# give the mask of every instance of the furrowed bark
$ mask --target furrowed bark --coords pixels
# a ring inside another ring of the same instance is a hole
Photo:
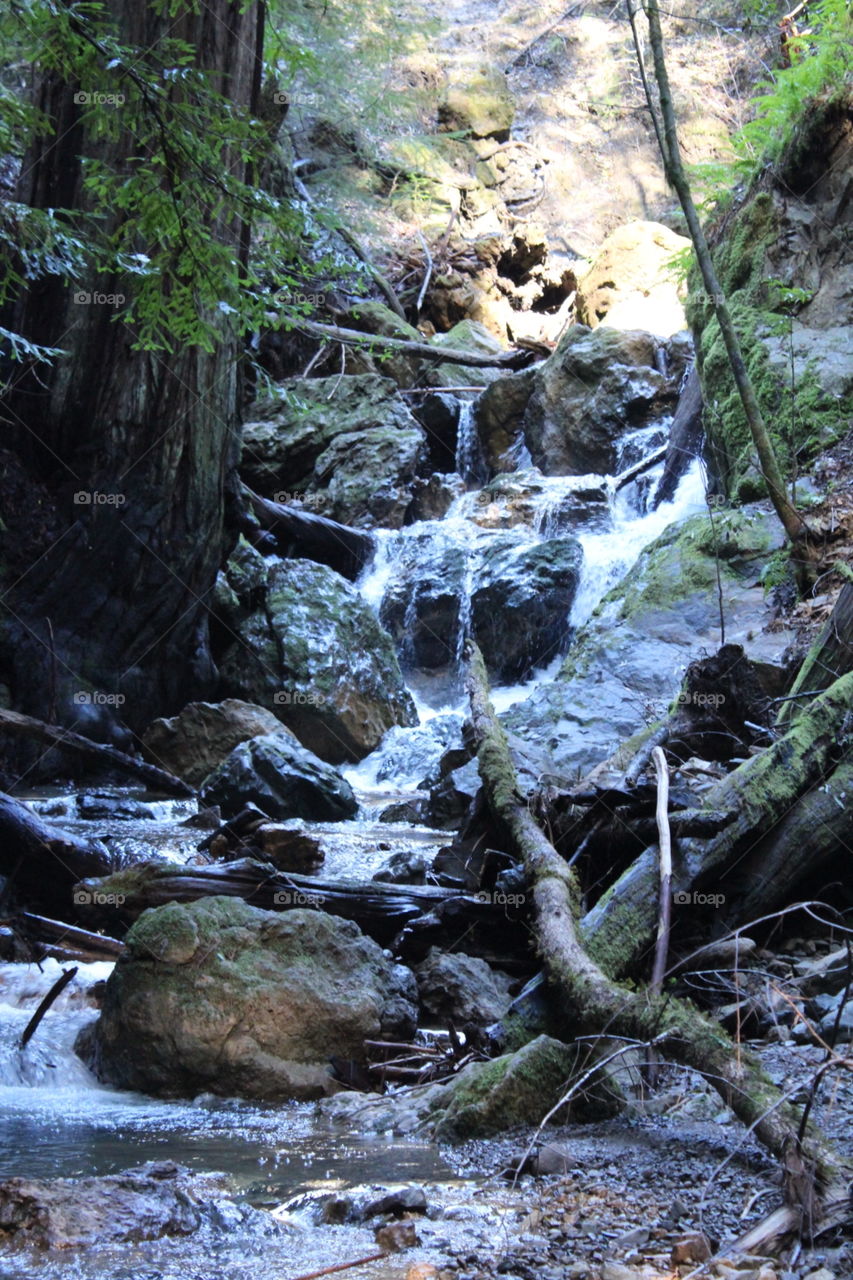
[[[853,670],[853,583],[846,583],[841,590],[826,625],[804,661],[791,690],[791,695],[783,704],[777,718],[777,727],[787,727],[807,702],[807,692],[824,690],[841,676]]]
[[[573,1011],[585,1033],[630,1038],[646,1042],[666,1033],[665,1052],[703,1076],[765,1147],[780,1159],[797,1139],[799,1117],[763,1073],[756,1059],[737,1044],[716,1024],[685,1001],[625,989],[606,975],[581,944],[576,924],[578,892],[575,877],[534,820],[519,789],[506,738],[490,704],[484,663],[477,647],[469,644],[468,690],[481,779],[489,806],[511,847],[523,860],[533,901],[535,934],[550,983]],[[804,1136],[800,1148],[811,1169],[818,1194],[826,1192],[834,1203],[838,1187],[849,1180],[849,1173],[823,1136],[811,1127]]]

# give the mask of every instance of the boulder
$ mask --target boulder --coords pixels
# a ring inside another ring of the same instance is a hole
[[[0,1183],[0,1232],[9,1244],[47,1249],[87,1248],[117,1242],[135,1242],[192,1234],[215,1214],[215,1198],[222,1199],[219,1176],[200,1176],[169,1161],[159,1161],[100,1177],[34,1179],[15,1176]]]
[[[514,105],[505,73],[495,67],[480,69],[466,80],[457,80],[448,89],[439,107],[439,124],[446,131],[463,131],[475,138],[494,138],[501,141],[508,139],[514,116]]]
[[[219,658],[223,692],[268,708],[309,750],[330,763],[360,760],[374,750],[390,726],[418,723],[415,708],[403,682],[393,643],[355,587],[329,568],[305,560],[264,559],[242,542],[230,559],[217,591],[217,613],[224,623],[224,651]]]
[[[445,1027],[451,1020],[458,1030],[471,1023],[483,1026],[501,1019],[509,1008],[512,999],[509,993],[511,980],[508,976],[492,969],[484,960],[460,953],[446,953],[432,947],[424,961],[415,968],[420,1004],[426,1015]]]
[[[146,758],[196,787],[243,741],[265,734],[287,731],[271,710],[229,697],[220,703],[198,702],[187,704],[177,716],[152,721],[142,737],[143,752]]]
[[[684,340],[681,334],[667,342],[643,331],[622,332],[603,326],[593,331],[579,323],[568,330],[551,356],[534,369],[503,376],[486,388],[476,403],[475,414],[481,449],[492,474],[516,469],[525,451],[544,475],[614,474],[618,469],[620,441],[630,432],[648,425],[674,408],[684,367]]]
[[[338,821],[353,817],[359,807],[350,786],[335,770],[301,745],[292,734],[276,732],[252,738],[239,744],[230,754],[202,783],[201,792],[204,803],[218,806],[226,819],[234,817],[249,804],[254,804],[275,821],[297,818],[309,821]]]
[[[368,373],[309,380],[292,379],[277,385],[275,398],[254,404],[243,427],[241,473],[250,487],[264,496],[286,504],[300,501],[319,513],[345,524],[367,527],[384,523],[399,528],[411,497],[409,488],[425,455],[425,437],[391,379]]]
[[[391,962],[376,943],[362,935],[355,923],[319,912],[297,909],[279,913],[260,910],[234,898],[210,897],[188,904],[172,903],[143,913],[128,933],[126,947],[106,985],[100,1018],[83,1032],[76,1048],[104,1082],[161,1096],[193,1096],[201,1091],[266,1100],[317,1098],[336,1089],[327,1065],[331,1054],[363,1063],[365,1039],[411,1037],[416,1023],[416,991],[412,972]]]
[[[687,328],[684,307],[687,289],[684,273],[678,270],[678,257],[691,249],[691,241],[660,223],[647,221],[636,221],[616,228],[603,242],[587,271],[578,281],[577,314],[580,322],[594,329],[601,323],[618,330],[645,330],[661,337],[669,337]]]

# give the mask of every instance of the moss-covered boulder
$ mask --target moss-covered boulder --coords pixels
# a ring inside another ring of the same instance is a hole
[[[476,138],[494,138],[501,141],[508,140],[514,116],[514,106],[506,75],[497,68],[481,68],[465,81],[458,80],[448,89],[439,109],[439,120],[442,127],[449,131],[462,131]]]
[[[724,617],[726,642],[742,645],[750,658],[770,663],[778,662],[794,635],[776,622],[769,596],[785,535],[772,512],[757,504],[742,511],[718,511],[712,522],[707,515],[696,515],[680,525],[672,525],[642,553],[633,569],[604,599],[580,631],[556,680],[537,689],[525,702],[505,716],[505,723],[521,738],[547,751],[554,772],[568,780],[608,757],[623,739],[630,737],[644,718],[649,722],[664,714],[679,688],[686,666],[704,651],[712,652],[721,644],[720,619]]]
[[[153,721],[143,735],[142,744],[145,757],[196,787],[242,742],[263,734],[287,731],[271,711],[237,699],[226,699],[218,704],[199,702],[187,704],[177,716]]]
[[[398,393],[394,380],[368,373],[310,380],[292,379],[277,386],[275,397],[253,405],[243,429],[241,472],[249,485],[259,493],[282,502],[304,502],[309,508],[340,522],[365,527],[400,527],[411,499],[411,485],[426,455],[425,435]]]
[[[78,1049],[104,1082],[161,1096],[192,1096],[202,1091],[257,1099],[316,1098],[335,1090],[327,1062],[331,1054],[363,1061],[365,1039],[409,1037],[415,1026],[415,983],[410,971],[390,962],[377,944],[363,936],[355,924],[320,912],[297,909],[281,913],[262,911],[234,898],[213,897],[186,904],[173,903],[144,912],[126,936],[126,949],[107,982],[101,1016],[78,1042]]]
[[[232,556],[217,589],[217,614],[222,624],[224,650],[219,661],[223,693],[267,707],[311,751],[331,764],[360,760],[376,747],[389,727],[417,723],[415,707],[405,687],[392,640],[354,587],[333,570],[309,561],[264,559],[243,541]]]
[[[784,472],[792,477],[819,452],[848,430],[853,419],[853,247],[848,236],[839,234],[838,212],[846,198],[853,158],[849,121],[850,105],[836,100],[805,112],[803,123],[776,166],[764,170],[754,185],[710,233],[716,270],[736,323],[748,370]],[[757,466],[746,419],[732,377],[713,306],[696,271],[691,275],[687,313],[694,334],[705,403],[714,408],[705,414],[705,428],[714,452],[715,465],[730,496],[748,502],[767,491]]]
[[[299,743],[295,737],[279,724],[277,732],[257,736],[240,743],[203,781],[200,793],[208,806],[218,805],[227,820],[234,817],[250,804],[257,806],[269,817],[277,821],[298,818],[308,821],[339,821],[354,817],[358,805],[351,787],[332,766],[322,761]]]

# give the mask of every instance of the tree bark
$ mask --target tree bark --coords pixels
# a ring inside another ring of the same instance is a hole
[[[844,583],[826,625],[805,659],[791,690],[791,696],[783,704],[777,718],[777,728],[786,728],[803,707],[809,694],[826,689],[839,677],[853,670],[853,583]]]
[[[768,1150],[781,1159],[793,1144],[809,1163],[815,1194],[834,1206],[844,1188],[843,1205],[834,1212],[849,1218],[848,1171],[821,1134],[810,1127],[798,1141],[799,1117],[766,1077],[753,1055],[734,1043],[718,1025],[684,1001],[626,989],[609,978],[583,947],[576,928],[577,886],[573,874],[537,825],[518,787],[507,740],[489,702],[485,666],[477,647],[469,645],[468,689],[481,778],[488,802],[512,849],[523,859],[533,903],[539,949],[551,984],[576,1015],[585,1034],[604,1034],[647,1042],[666,1034],[662,1051],[701,1074]]]
[[[680,480],[694,459],[699,456],[702,437],[702,424],[703,402],[698,370],[694,363],[679,398],[670,429],[663,474],[653,496],[651,507],[656,510],[660,505],[673,499]]]
[[[665,58],[658,0],[645,0],[645,11],[647,16],[663,126],[661,150],[667,180],[675,190],[684,213],[708,297],[712,300],[734,380],[739,393],[759,462],[760,471],[767,485],[770,498],[789,539],[794,543],[808,532],[804,520],[790,502],[772,443],[743,358],[739,341],[724,294],[713,263],[682,163],[671,90]],[[635,31],[635,0],[628,0],[628,9],[632,27]],[[659,142],[662,137],[650,93],[648,105],[656,124]]]
[[[34,342],[67,350],[51,369],[20,378],[3,403],[13,448],[55,498],[62,534],[36,553],[31,569],[9,592],[2,634],[16,707],[45,719],[77,724],[76,691],[98,689],[125,697],[121,714],[134,729],[212,691],[215,674],[207,639],[207,600],[227,546],[224,521],[226,483],[236,472],[239,450],[239,339],[223,315],[220,339],[212,353],[187,344],[170,353],[136,350],[133,325],[115,322],[111,305],[80,305],[64,284],[52,277],[37,282],[17,304],[13,327]],[[240,6],[225,0],[168,8],[139,0],[108,0],[105,7],[123,43],[148,52],[168,35],[194,47],[198,68],[210,73],[210,88],[252,111],[258,94],[264,7],[255,0]],[[125,131],[114,141],[89,135],[72,85],[48,70],[37,83],[36,102],[53,131],[38,139],[24,163],[16,199],[31,205],[91,212],[83,185],[84,164],[90,157],[130,172],[136,140]],[[239,259],[246,249],[245,228],[228,212],[220,216],[215,231]],[[129,294],[133,280],[96,278],[102,293]],[[48,692],[55,682],[59,691],[56,717],[51,714]],[[104,231],[107,236],[123,215],[107,211]],[[247,177],[246,161],[235,154],[232,172]]]

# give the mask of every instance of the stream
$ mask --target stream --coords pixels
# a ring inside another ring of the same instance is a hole
[[[376,1251],[372,1232],[365,1227],[317,1225],[309,1211],[313,1196],[414,1183],[427,1185],[434,1212],[419,1231],[424,1248],[359,1269],[360,1277],[399,1276],[418,1258],[440,1262],[442,1242],[464,1239],[466,1219],[494,1214],[496,1231],[503,1208],[491,1193],[487,1207],[478,1201],[477,1177],[460,1177],[436,1146],[414,1139],[366,1138],[332,1129],[311,1104],[262,1105],[204,1095],[191,1101],[162,1101],[100,1085],[72,1052],[79,1029],[96,1016],[97,989],[110,973],[109,964],[84,964],[23,1051],[17,1046],[25,1024],[62,969],[55,960],[40,965],[0,964],[0,1177],[80,1176],[111,1173],[151,1160],[174,1160],[196,1171],[223,1171],[231,1182],[238,1210],[226,1202],[218,1219],[190,1238],[111,1246],[49,1257],[21,1254],[0,1263],[0,1277],[113,1278],[117,1280],[243,1280],[282,1280]],[[472,594],[498,539],[511,562],[538,546],[572,537],[582,547],[583,561],[570,609],[544,652],[527,654],[517,677],[495,683],[494,702],[501,712],[525,699],[543,681],[553,678],[576,633],[605,593],[628,572],[642,549],[669,525],[705,507],[698,461],[685,476],[672,503],[647,510],[661,467],[615,492],[612,478],[600,476],[544,477],[522,457],[518,471],[456,497],[443,518],[379,533],[378,553],[359,583],[362,595],[385,619],[395,610],[402,665],[421,717],[418,727],[392,729],[377,752],[345,772],[360,801],[359,817],[343,824],[311,824],[327,852],[322,875],[369,877],[399,849],[432,855],[449,840],[447,832],[378,819],[387,805],[422,794],[418,785],[460,735],[464,712],[459,676],[464,642],[472,629]],[[153,857],[184,863],[195,854],[200,832],[182,824],[195,810],[194,802],[150,799],[136,791],[114,787],[107,792],[144,800],[153,811],[149,820],[79,818],[71,787],[21,793],[37,812],[72,830],[105,839],[122,864]],[[666,420],[624,439],[620,470],[660,445],[670,423]],[[426,583],[438,583],[448,599],[436,613],[434,654],[417,626]],[[456,464],[465,478],[476,474],[475,451],[463,418]],[[291,1215],[282,1226],[255,1211],[286,1203]]]

